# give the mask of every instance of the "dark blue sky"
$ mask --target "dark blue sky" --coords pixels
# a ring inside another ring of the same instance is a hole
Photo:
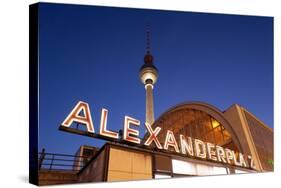
[[[54,152],[74,154],[80,145],[84,144],[101,146],[105,141],[94,139],[59,131],[58,127],[79,100],[89,103],[96,132],[99,128],[101,107],[109,109],[108,127],[113,130],[118,130],[123,128],[124,115],[128,115],[141,121],[141,136],[144,132],[145,108],[145,89],[138,76],[139,69],[142,64],[145,51],[145,27],[148,22],[151,26],[152,40],[152,52],[155,64],[159,70],[159,78],[154,88],[154,101],[156,118],[169,108],[179,103],[187,101],[201,101],[209,103],[224,111],[234,103],[242,105],[269,126],[273,128],[273,18],[269,17],[240,16],[183,12],[118,8],[53,4],[46,4],[42,3],[39,12],[40,86],[40,92],[39,149],[45,147],[47,152]]]

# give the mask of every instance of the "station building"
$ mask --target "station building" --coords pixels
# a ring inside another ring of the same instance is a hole
[[[272,171],[273,167],[271,161],[273,161],[273,131],[259,120],[252,114],[239,105],[234,105],[222,113],[216,108],[205,103],[192,102],[178,105],[170,109],[162,115],[156,120],[154,125],[166,129],[173,130],[174,134],[181,134],[195,138],[243,153],[251,155],[255,160],[256,170],[241,168],[227,164],[215,163],[210,161],[194,159],[171,154],[164,154],[153,150],[154,148],[147,150],[117,143],[106,143],[92,160],[92,162],[85,166],[80,175],[79,181],[112,181],[163,178],[187,176],[210,175],[216,175],[257,172]],[[160,142],[164,144],[164,135],[159,135]]]
[[[273,130],[244,108],[236,104],[233,105],[224,111],[221,111],[213,106],[200,102],[190,102],[177,105],[164,113],[154,122],[153,126],[158,126],[165,130],[169,129],[173,131],[175,135],[181,134],[195,138],[237,151],[247,155],[251,155],[254,159],[256,170],[243,168],[232,165],[214,162],[214,161],[191,158],[175,154],[174,152],[168,153],[158,152],[153,144],[150,148],[142,148],[117,142],[106,142],[103,147],[99,148],[87,146],[81,146],[75,156],[83,157],[83,161],[77,161],[80,166],[76,165],[70,170],[66,170],[50,169],[42,167],[39,171],[39,184],[42,185],[52,184],[88,182],[115,181],[122,181],[152,179],[177,177],[192,176],[219,175],[273,171]],[[158,136],[161,143],[164,143],[164,135],[159,134]]]

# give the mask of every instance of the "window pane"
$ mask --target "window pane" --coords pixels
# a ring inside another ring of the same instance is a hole
[[[169,175],[159,174],[155,174],[155,179],[160,179],[167,178],[171,178],[171,176]]]
[[[226,168],[222,167],[213,167],[213,174],[216,175],[220,175],[227,174],[227,172]]]
[[[215,128],[219,126],[220,124],[218,121],[212,118],[212,127]]]
[[[188,162],[185,161],[175,160],[173,158],[172,163],[173,169],[173,173],[181,174],[192,175],[196,175],[196,168],[195,164]]]
[[[239,170],[235,169],[235,172],[236,174],[249,173],[249,172],[241,170]]]
[[[213,167],[205,165],[198,164],[196,165],[197,167],[197,175],[212,175],[213,173]]]

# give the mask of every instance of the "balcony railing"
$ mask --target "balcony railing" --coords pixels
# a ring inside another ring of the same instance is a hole
[[[42,171],[77,171],[77,172],[85,166],[88,161],[88,157],[75,155],[62,154],[58,153],[46,153],[44,148],[42,151],[38,153],[38,169]]]

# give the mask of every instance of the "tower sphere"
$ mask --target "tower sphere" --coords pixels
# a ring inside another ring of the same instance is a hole
[[[152,85],[156,83],[158,76],[158,71],[156,67],[151,63],[152,64],[148,63],[146,63],[140,68],[139,75],[141,80],[143,84],[152,84]]]

